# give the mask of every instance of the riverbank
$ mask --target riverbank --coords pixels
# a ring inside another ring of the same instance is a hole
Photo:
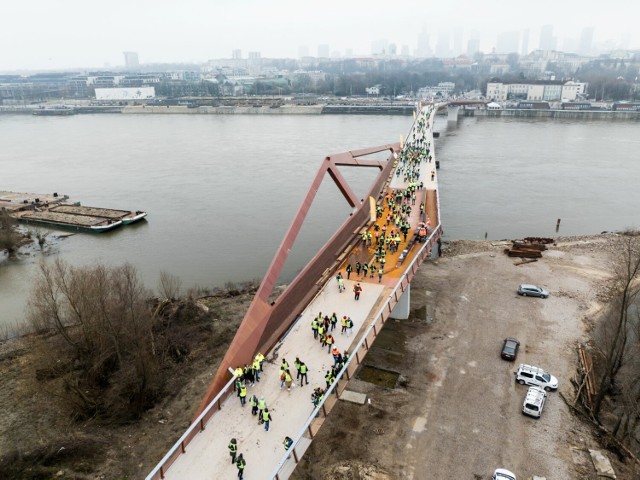
[[[102,113],[115,114],[168,114],[193,115],[306,115],[412,115],[415,110],[415,104],[397,105],[374,104],[370,105],[348,104],[331,104],[303,105],[286,104],[282,105],[264,106],[254,105],[200,106],[196,107],[185,105],[125,105],[121,106],[111,105],[74,105],[74,114],[98,114]],[[496,110],[469,108],[461,108],[459,115],[465,117],[516,118],[541,118],[587,120],[615,120],[636,121],[640,120],[640,111],[559,110],[506,109]],[[19,114],[32,115],[42,109],[37,104],[26,106],[0,106],[0,114]]]
[[[640,121],[640,111],[609,111],[587,110],[554,110],[512,109],[493,110],[485,109],[461,109],[461,115],[465,117],[473,117],[506,118],[559,119],[596,120],[625,120]]]
[[[325,423],[295,479],[345,479],[365,467],[374,472],[371,479],[422,478],[414,472],[438,468],[446,469],[475,468],[480,476],[488,475],[483,464],[499,462],[493,443],[483,438],[481,463],[456,462],[451,456],[457,442],[473,440],[469,425],[457,425],[445,411],[453,405],[469,405],[471,400],[459,392],[450,396],[444,388],[462,388],[458,381],[466,377],[459,370],[483,369],[487,366],[511,367],[496,358],[503,329],[521,336],[523,361],[536,353],[547,360],[561,377],[561,390],[571,388],[567,376],[574,366],[573,343],[584,338],[588,326],[584,319],[604,301],[596,295],[606,283],[608,265],[616,234],[560,237],[538,263],[518,266],[502,253],[502,242],[480,241],[452,241],[444,244],[444,256],[422,266],[412,285],[411,320],[389,323],[389,336],[380,338],[367,360],[370,364],[402,374],[395,388],[376,386],[359,378],[349,388],[366,392],[372,402],[363,408],[341,402]],[[191,350],[175,376],[167,379],[172,384],[171,392],[136,422],[125,425],[71,422],[53,394],[51,383],[36,380],[37,355],[28,336],[0,345],[0,370],[3,380],[0,407],[9,414],[0,419],[1,478],[28,478],[113,479],[142,479],[187,427],[252,297],[251,292],[233,296],[204,298],[199,301],[210,312],[200,318],[195,344],[201,346]],[[589,429],[571,416],[555,393],[534,432],[517,410],[518,393],[511,390],[508,415],[524,422],[514,430],[527,442],[510,442],[510,458],[515,462],[524,457],[532,437],[542,436],[548,447],[532,449],[538,474],[544,474],[549,465],[569,474],[564,479],[592,478],[581,473],[586,466],[576,463],[568,449],[598,446]],[[548,286],[553,295],[549,300],[521,299],[514,294],[516,283],[526,280]],[[528,324],[560,329],[556,340],[541,340],[524,332]],[[440,434],[443,446],[452,450],[433,465],[423,452],[443,453],[427,443]],[[9,477],[7,467],[21,456],[23,472]],[[513,301],[527,309],[527,315],[514,315]],[[618,479],[627,479],[624,465],[615,464]],[[494,319],[507,323],[489,328],[484,322]],[[495,419],[488,413],[482,417],[495,427]],[[247,476],[257,467],[248,460]],[[456,442],[448,443],[446,432],[451,432]],[[526,319],[539,315],[544,317],[533,323]],[[554,450],[553,458],[545,459],[547,450]],[[494,408],[504,408],[502,399]],[[464,311],[474,318],[462,318]]]

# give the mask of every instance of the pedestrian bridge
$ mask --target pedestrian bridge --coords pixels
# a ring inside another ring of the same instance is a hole
[[[434,116],[441,104],[419,105],[406,142],[327,156],[323,161],[266,274],[204,398],[193,423],[146,478],[150,480],[230,478],[238,472],[231,462],[227,447],[231,438],[235,438],[246,462],[245,474],[253,480],[287,479],[293,471],[333,407],[341,397],[388,318],[408,318],[410,283],[423,261],[439,251],[441,230],[433,131]],[[298,275],[274,301],[272,295],[277,279],[323,179],[329,174],[353,210],[342,225]],[[310,323],[320,312],[324,315],[348,316],[354,321],[353,334],[340,332],[340,321],[334,333],[336,348],[351,355],[316,407],[311,402],[311,393],[315,387],[325,388],[325,372],[333,367],[333,356],[313,336]],[[272,418],[268,432],[259,424],[249,405],[242,406],[234,388],[233,369],[251,363],[257,352],[265,354],[266,359],[260,381],[247,386],[247,399],[254,394],[265,399]],[[397,250],[386,247],[383,273],[379,276],[380,260],[376,261],[376,236],[385,228],[397,231],[392,210],[396,194],[410,194],[403,204],[412,206],[406,216],[408,235],[402,235]],[[340,172],[339,167],[376,168],[379,172],[365,198],[358,198]],[[285,358],[295,376],[294,361],[297,356],[308,366],[309,385],[300,386],[295,378],[292,390],[280,389],[279,368]],[[357,264],[374,264],[375,274],[352,271],[348,276],[346,268]],[[344,276],[346,291],[340,293],[335,277],[339,271]],[[353,288],[359,282],[363,291],[358,300],[354,299]],[[288,451],[282,445],[286,435],[294,441]],[[370,232],[373,241],[364,241]]]

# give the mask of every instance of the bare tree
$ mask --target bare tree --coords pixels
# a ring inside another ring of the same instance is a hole
[[[631,329],[629,323],[630,307],[634,302],[640,291],[640,285],[638,281],[640,273],[640,238],[637,232],[625,232],[620,238],[617,250],[619,254],[614,261],[614,274],[611,285],[612,300],[609,312],[601,323],[598,335],[595,339],[597,349],[600,355],[601,365],[597,391],[594,399],[592,411],[593,415],[598,418],[604,397],[611,389],[614,383],[616,375],[624,365],[629,336]]]
[[[2,208],[0,211],[0,252],[5,251],[12,257],[15,255],[23,239],[23,237],[15,231],[16,220],[11,217],[6,209]]]
[[[66,397],[78,415],[85,417],[95,415],[122,417],[139,414],[152,403],[162,383],[161,368],[163,357],[155,352],[152,315],[148,300],[150,294],[142,285],[134,268],[129,265],[112,268],[101,266],[74,268],[59,260],[50,264],[42,263],[29,303],[29,317],[36,330],[57,333],[63,341],[55,348],[48,349],[42,365],[62,365],[64,389]]]
[[[174,300],[180,296],[182,284],[181,279],[177,276],[167,273],[169,272],[161,271],[158,286],[159,293],[167,300]]]

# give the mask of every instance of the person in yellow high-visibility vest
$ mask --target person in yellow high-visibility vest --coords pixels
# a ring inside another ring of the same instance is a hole
[[[246,462],[243,457],[243,456],[242,452],[238,457],[236,461],[236,466],[238,469],[238,479],[241,480],[243,479],[243,473],[246,466]]]
[[[228,446],[230,457],[231,455],[231,463],[234,464],[236,460],[237,448],[237,442],[235,438],[232,438]]]
[[[240,394],[239,394],[241,406],[244,406],[246,401],[247,389],[248,388],[244,385],[242,385],[240,389]]]
[[[266,407],[262,413],[262,419],[265,427],[265,431],[269,431],[269,426],[272,419],[268,409]]]

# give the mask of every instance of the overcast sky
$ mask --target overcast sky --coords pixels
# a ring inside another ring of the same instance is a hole
[[[541,25],[552,24],[561,50],[566,38],[578,39],[583,27],[595,27],[594,43],[610,40],[612,46],[626,41],[628,48],[640,48],[640,2],[633,0],[592,1],[588,0],[533,0],[526,2],[515,0],[401,0],[383,1],[337,0],[308,1],[300,0],[113,0],[106,2],[93,2],[85,0],[25,0],[2,2],[0,25],[0,71],[116,66],[124,64],[123,51],[138,51],[140,63],[177,62],[201,62],[214,58],[229,58],[233,49],[241,49],[244,57],[251,51],[259,51],[263,57],[298,57],[299,46],[307,46],[311,55],[316,55],[318,44],[329,44],[331,52],[352,49],[354,54],[370,55],[372,41],[385,38],[399,47],[407,44],[413,54],[417,45],[418,33],[425,27],[430,34],[430,44],[434,48],[440,31],[457,27],[464,30],[464,46],[471,30],[479,31],[481,51],[490,52],[500,32],[530,30],[529,49],[536,49]]]

